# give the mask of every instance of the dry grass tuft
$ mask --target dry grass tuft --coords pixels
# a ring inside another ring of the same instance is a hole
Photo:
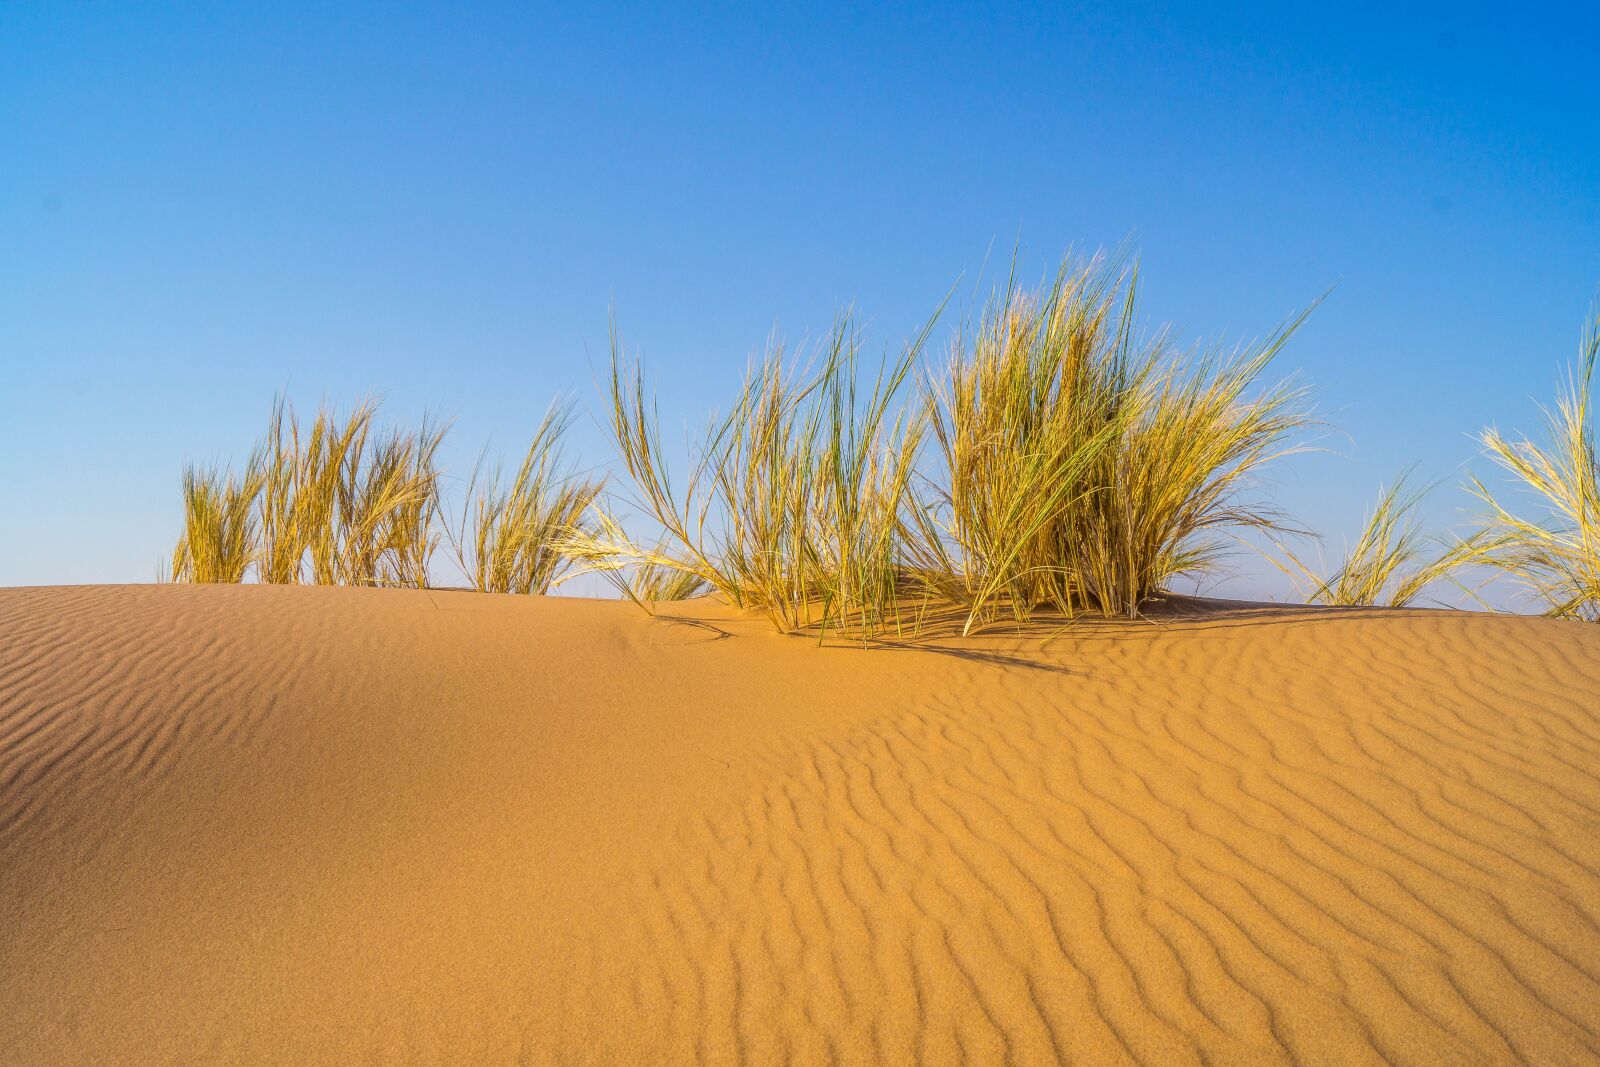
[[[204,471],[190,466],[184,470],[182,490],[185,514],[185,531],[174,550],[170,574],[171,581],[202,583],[240,583],[254,559],[257,533],[254,506],[263,485],[258,463],[251,461],[242,479],[213,468]]]
[[[281,399],[275,403],[266,436],[254,452],[239,490],[250,489],[249,501],[220,494],[214,477],[184,481],[192,525],[179,549],[190,562],[174,569],[175,580],[199,580],[194,552],[193,506],[231,499],[246,519],[230,529],[243,556],[230,555],[226,581],[243,581],[251,564],[260,582],[425,587],[430,558],[438,543],[439,476],[434,457],[446,431],[426,420],[416,432],[374,431],[375,403],[362,403],[342,422],[324,408],[304,432],[292,409]]]
[[[625,358],[613,333],[610,397],[612,431],[640,508],[662,528],[667,549],[642,549],[609,517],[575,551],[591,568],[618,575],[631,567],[644,577],[622,586],[635,596],[664,588],[655,575],[672,570],[684,575],[675,591],[709,588],[737,606],[765,613],[783,632],[815,627],[868,635],[898,626],[901,508],[910,488],[920,424],[897,413],[895,400],[926,339],[926,329],[862,389],[859,370],[860,334],[846,317],[831,332],[811,369],[795,362],[776,344],[751,367],[727,417],[714,422],[695,448],[690,476],[681,491],[669,477],[653,402],[648,399],[641,365]]]
[[[558,546],[563,555],[577,563],[579,573],[595,573],[609,582],[618,593],[648,611],[653,611],[652,604],[686,599],[715,591],[700,567],[670,554],[670,544],[663,541],[648,549],[635,542],[612,515],[614,505],[595,503],[591,523],[577,530]]]
[[[502,487],[499,469],[485,474],[481,459],[470,480],[458,531],[450,535],[457,560],[474,588],[487,593],[545,594],[563,575],[572,561],[562,546],[584,534],[583,519],[603,487],[603,480],[576,478],[564,471],[560,441],[571,422],[571,405],[553,405],[541,421],[523,461],[508,485]]]
[[[652,561],[665,558],[664,546],[658,546],[645,561],[636,565],[627,573],[626,597],[640,603],[660,603],[686,600],[706,593],[709,588],[703,579],[680,565]]]
[[[1321,578],[1291,552],[1282,551],[1287,561],[1273,560],[1288,574],[1306,587],[1308,602],[1337,606],[1385,606],[1398,608],[1411,605],[1426,589],[1448,579],[1475,555],[1479,543],[1474,539],[1443,544],[1424,535],[1414,513],[1428,491],[1407,486],[1408,474],[1403,474],[1383,490],[1354,544],[1350,547],[1340,567]]]
[[[1245,499],[1244,491],[1263,466],[1292,449],[1290,440],[1310,423],[1302,409],[1303,391],[1286,382],[1258,390],[1258,382],[1305,313],[1261,345],[1228,356],[1214,350],[1179,353],[1162,333],[1141,346],[1132,335],[1138,273],[1100,259],[1078,269],[1065,266],[1041,292],[1027,293],[1010,283],[986,309],[975,330],[963,331],[943,376],[929,384],[927,405],[938,453],[931,500],[916,512],[917,571],[941,596],[969,606],[968,631],[1006,610],[1019,618],[1046,605],[1069,616],[1083,611],[1129,617],[1175,578],[1214,570],[1227,545],[1216,534],[1241,528],[1282,529],[1277,513]]]
[[[1548,444],[1540,445],[1528,440],[1511,440],[1492,427],[1479,436],[1490,458],[1533,500],[1531,517],[1474,477],[1470,488],[1488,508],[1474,562],[1487,564],[1516,579],[1546,605],[1548,616],[1600,622],[1600,460],[1597,456],[1591,399],[1595,368],[1600,351],[1600,310],[1597,306],[1583,335],[1577,369],[1569,378],[1554,409],[1545,409]]]

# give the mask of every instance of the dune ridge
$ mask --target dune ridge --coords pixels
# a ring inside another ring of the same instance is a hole
[[[251,587],[87,587],[0,591],[0,1045],[8,1062],[1039,1063],[1585,1063],[1600,1059],[1600,635],[1579,624],[1462,613],[1261,609],[865,652],[781,637],[697,601],[675,622],[609,602],[414,591]]]

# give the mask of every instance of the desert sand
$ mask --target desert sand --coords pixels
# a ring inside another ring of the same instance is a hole
[[[8,1064],[381,1063],[1579,1064],[1600,1060],[1600,627],[1451,612],[1221,609],[1158,623],[1102,623],[870,651],[784,636],[698,601],[656,620],[624,602],[290,586],[25,588],[0,592],[0,1060]]]

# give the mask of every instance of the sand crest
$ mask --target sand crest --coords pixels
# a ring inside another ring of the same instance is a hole
[[[1153,625],[1114,624],[870,653],[777,636],[697,603],[674,622],[613,602],[381,590],[167,586],[0,590],[0,1059],[7,1063],[605,1063],[1574,1064],[1600,1061],[1600,627],[1442,612],[1231,611]]]

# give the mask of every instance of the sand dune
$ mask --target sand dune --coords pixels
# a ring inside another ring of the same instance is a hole
[[[0,590],[0,1060],[9,1063],[707,1063],[1574,1064],[1600,1061],[1600,628],[1455,613],[1231,611],[1154,625],[1105,624],[917,649],[822,648],[690,605],[691,621],[651,620],[629,605],[591,601],[348,589],[171,586]]]

